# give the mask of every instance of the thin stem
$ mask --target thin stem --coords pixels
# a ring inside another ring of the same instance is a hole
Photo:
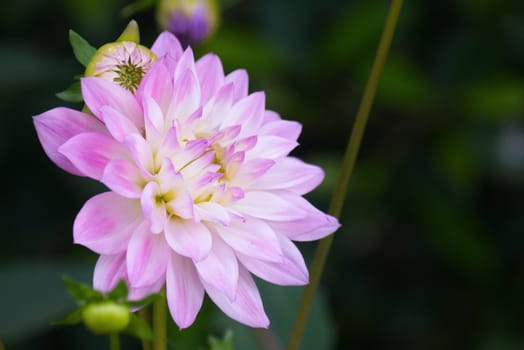
[[[120,350],[120,344],[119,337],[118,333],[114,333],[109,335],[110,349],[111,350]]]
[[[258,328],[251,328],[252,333],[263,350],[282,350],[283,348],[281,344],[280,344],[278,340],[272,332],[266,329]]]
[[[153,331],[154,335],[153,350],[167,350],[167,306],[166,299],[164,294],[153,302]]]
[[[150,324],[150,307],[148,306],[146,306],[141,309],[140,309],[138,313],[141,318],[148,324]],[[146,340],[142,340],[142,349],[145,350],[152,350],[152,346],[151,342]]]
[[[392,0],[375,58],[371,71],[353,126],[344,157],[340,174],[332,198],[329,210],[330,214],[336,217],[340,215],[345,199],[349,182],[359,150],[362,138],[378,85],[391,43],[402,4],[402,0]],[[313,261],[310,276],[310,283],[305,289],[299,307],[287,347],[287,350],[298,350],[313,300],[314,294],[318,286],[333,239],[332,234],[319,242]]]

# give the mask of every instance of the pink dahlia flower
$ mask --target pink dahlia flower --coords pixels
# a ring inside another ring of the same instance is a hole
[[[101,255],[94,270],[94,287],[103,291],[111,290],[119,280],[126,279],[133,299],[160,291],[164,285],[171,315],[180,328],[191,326],[201,306],[205,292],[229,317],[252,327],[267,327],[269,323],[258,291],[251,274],[277,285],[303,285],[308,283],[308,272],[302,256],[292,241],[318,240],[339,228],[339,221],[315,208],[301,196],[316,187],[323,179],[323,170],[288,155],[296,146],[301,127],[297,122],[282,120],[278,114],[265,109],[265,98],[262,92],[248,94],[248,77],[243,69],[225,75],[218,56],[208,54],[195,62],[191,48],[183,50],[174,36],[163,32],[150,50],[159,58],[150,67],[134,93],[112,81],[99,77],[88,77],[81,80],[82,96],[92,115],[67,108],[54,108],[35,117],[34,122],[41,144],[51,160],[70,173],[95,179],[106,185],[109,191],[96,195],[85,203],[74,222],[74,241]]]

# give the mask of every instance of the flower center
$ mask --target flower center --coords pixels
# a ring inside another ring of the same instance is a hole
[[[96,76],[116,83],[128,90],[134,93],[138,87],[143,77],[157,58],[154,53],[145,47],[132,42],[116,42],[107,44],[98,49],[96,54],[86,68],[84,76]]]
[[[129,57],[128,61],[122,64],[116,65],[116,69],[113,71],[118,75],[112,80],[132,92],[136,90],[138,86],[141,81],[144,74],[145,73],[143,67],[133,63]]]

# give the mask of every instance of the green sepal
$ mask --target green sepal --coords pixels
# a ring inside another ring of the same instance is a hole
[[[100,292],[93,289],[89,286],[85,284],[75,281],[66,276],[63,276],[63,280],[69,293],[73,298],[79,305],[84,305],[86,302],[91,301],[104,300],[104,295]]]
[[[211,336],[208,337],[208,341],[210,348],[210,350],[234,350],[233,331],[229,329],[228,329],[224,335],[225,336],[221,339]]]
[[[142,299],[134,301],[128,301],[124,303],[130,307],[143,307],[149,304],[159,297],[163,296],[162,295],[158,293],[154,293],[147,296]]]
[[[83,99],[81,91],[81,87],[79,82],[74,82],[66,89],[56,94],[57,97],[64,101],[69,102],[83,102]]]
[[[128,293],[128,289],[126,284],[124,280],[120,280],[120,282],[116,285],[114,289],[110,291],[107,295],[109,300],[120,301],[126,300]]]
[[[139,32],[139,28],[137,23],[135,20],[131,20],[120,36],[118,37],[117,42],[127,41],[132,42],[139,44],[140,38]]]
[[[72,325],[80,323],[83,321],[82,316],[82,310],[81,308],[72,312],[63,318],[63,319],[51,322],[51,325]]]
[[[132,312],[130,321],[128,325],[122,332],[130,335],[137,338],[144,340],[150,341],[154,339],[154,335],[150,327],[145,320],[133,313]]]
[[[92,46],[83,38],[79,34],[72,30],[69,30],[69,40],[76,58],[84,67],[87,66],[95,54],[97,50]]]

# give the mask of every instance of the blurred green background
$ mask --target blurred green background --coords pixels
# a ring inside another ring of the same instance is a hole
[[[524,349],[524,82],[524,2],[491,0],[406,1],[404,7],[364,140],[334,244],[322,282],[323,286],[302,349],[457,349],[502,350]],[[90,335],[82,325],[68,328],[48,325],[73,307],[59,277],[64,274],[89,283],[96,256],[82,247],[72,245],[72,221],[84,201],[104,188],[91,181],[72,176],[55,167],[46,157],[37,140],[31,116],[63,103],[53,94],[66,88],[82,68],[74,59],[67,38],[68,29],[74,29],[97,47],[116,38],[128,22],[118,12],[130,2],[122,0],[5,0],[0,3],[0,182],[3,187],[0,197],[0,338],[8,349],[107,349],[107,339]],[[226,72],[245,67],[250,74],[250,91],[266,90],[268,108],[278,111],[283,117],[304,123],[301,145],[294,154],[326,168],[326,181],[307,197],[319,207],[326,210],[346,142],[383,25],[389,2],[376,0],[268,1],[223,0],[222,24],[217,34],[197,51],[199,55],[212,50],[220,55]],[[253,333],[222,316],[208,300],[194,326],[180,333],[173,325],[169,333],[179,349],[204,349],[208,333],[219,336],[228,328],[234,329],[238,350],[256,349]],[[275,334],[285,341],[301,289],[259,284]],[[158,33],[152,10],[133,16],[140,23],[143,44],[150,45]],[[300,244],[309,263],[316,243]],[[138,341],[125,337],[124,349],[139,349]]]

